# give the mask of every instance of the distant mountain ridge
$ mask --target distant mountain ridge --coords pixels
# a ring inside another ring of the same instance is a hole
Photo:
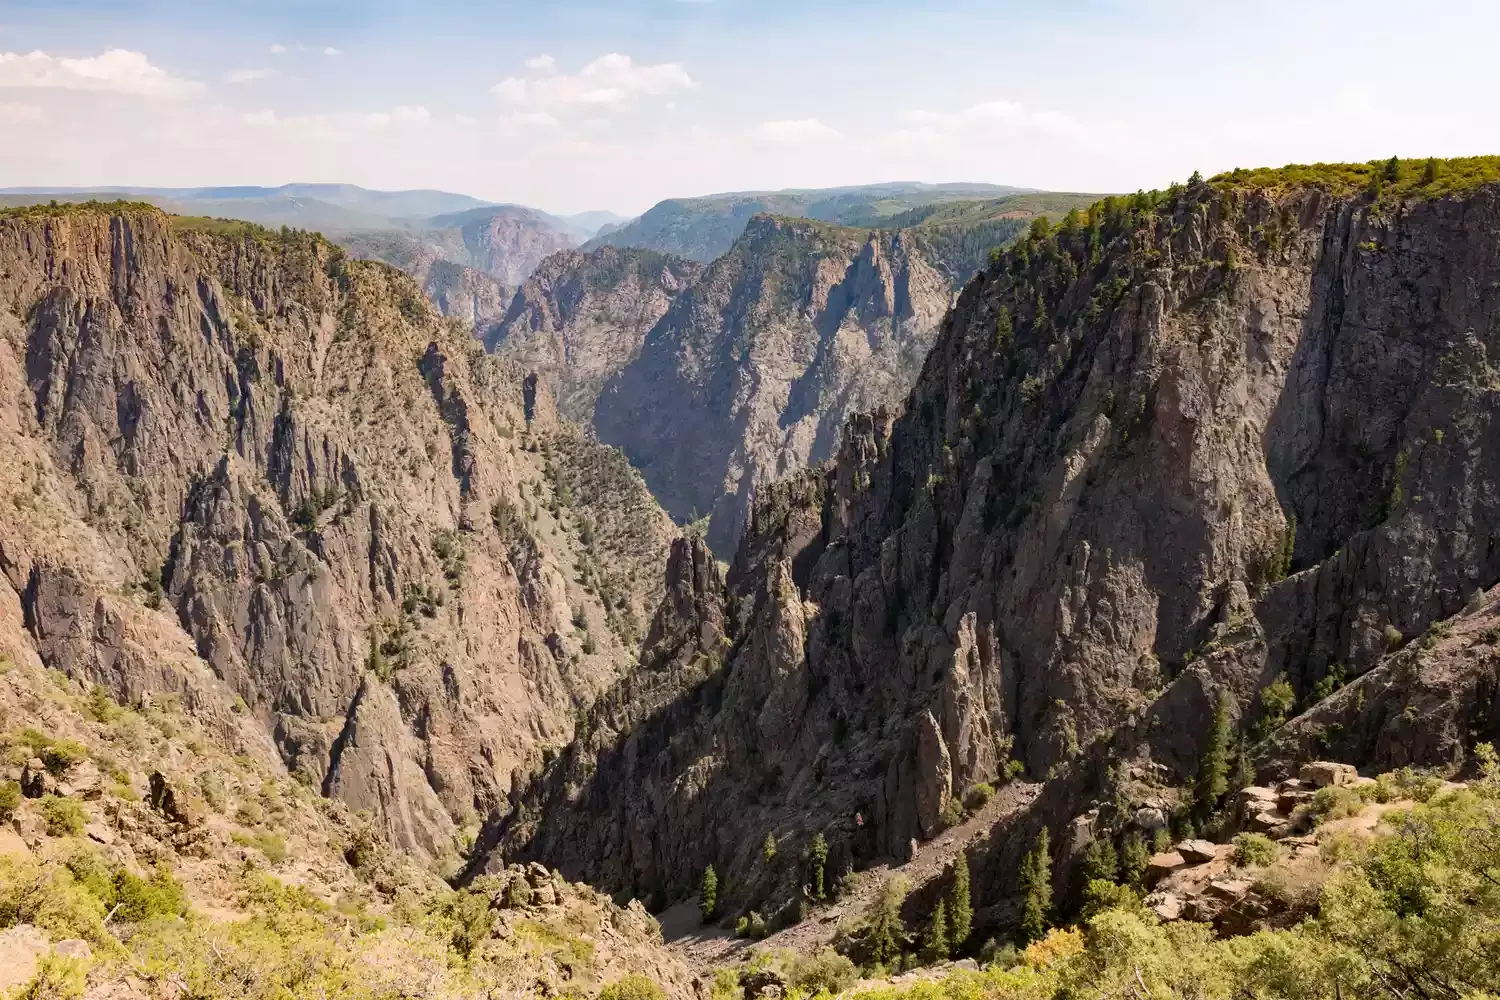
[[[896,182],[839,188],[736,192],[662,201],[641,216],[598,236],[588,246],[638,247],[676,254],[705,264],[728,251],[753,217],[760,214],[805,218],[855,227],[885,227],[888,219],[904,211],[939,203],[991,200],[1032,192],[1022,188],[977,183],[929,184],[914,182]]]

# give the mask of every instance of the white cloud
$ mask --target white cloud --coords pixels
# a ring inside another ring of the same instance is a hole
[[[681,63],[638,65],[628,56],[611,52],[586,65],[577,75],[555,74],[529,78],[511,76],[491,88],[491,92],[504,103],[519,107],[555,110],[578,108],[619,112],[627,109],[644,97],[662,97],[693,88],[696,84]]]
[[[248,68],[234,70],[226,74],[225,81],[235,84],[243,84],[265,79],[275,75],[275,71],[267,68]]]
[[[552,55],[544,53],[532,58],[525,60],[524,64],[527,69],[544,72],[550,72],[555,69],[556,61]]]
[[[556,128],[560,123],[553,115],[538,111],[517,111],[504,113],[497,120],[497,124],[502,134],[515,137],[525,131]]]
[[[274,43],[270,45],[268,50],[271,55],[284,55],[287,51],[287,47],[280,43]]]
[[[477,124],[477,119],[463,114],[457,114],[454,118],[454,123],[463,126],[472,126]]]
[[[240,121],[247,126],[293,131],[310,136],[328,138],[346,137],[358,133],[385,129],[392,126],[415,125],[429,122],[433,116],[425,106],[397,106],[391,110],[356,114],[317,114],[282,117],[268,109],[240,115]]]
[[[39,50],[26,54],[0,52],[0,88],[42,88],[110,92],[148,97],[181,98],[202,90],[199,82],[175,77],[151,63],[143,53],[112,48],[95,57],[79,58],[55,57]]]
[[[42,121],[46,116],[41,108],[33,105],[10,103],[0,103],[0,124],[22,124]]]
[[[1033,111],[1018,103],[1004,100],[995,100],[974,105],[955,112],[910,111],[902,115],[903,120],[921,129],[943,132],[967,131],[977,129],[1016,131],[1022,130],[1042,132],[1054,135],[1077,135],[1085,131],[1084,126],[1063,113],[1052,111]]]
[[[756,138],[768,142],[792,144],[825,141],[842,137],[840,132],[817,119],[764,121],[752,130],[751,134]]]
[[[342,55],[342,51],[334,47],[330,46],[323,49],[323,55],[331,57],[336,57]]]

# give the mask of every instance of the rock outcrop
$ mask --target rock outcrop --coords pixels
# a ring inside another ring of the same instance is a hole
[[[699,281],[680,296],[647,336],[638,357],[606,385],[593,415],[600,440],[622,447],[665,507],[680,522],[712,514],[709,543],[727,557],[740,534],[757,488],[833,456],[847,415],[899,401],[913,381],[951,298],[951,287],[919,241],[905,233],[866,232],[812,222],[758,216],[729,252],[709,266]]]
[[[677,296],[699,279],[702,267],[689,260],[645,250],[604,247],[591,252],[565,251],[547,258],[523,284],[502,317],[479,333],[489,351],[544,375],[556,396],[560,412],[569,419],[584,425],[593,420],[595,403],[604,383],[636,359],[646,336]]]
[[[1247,739],[1284,721],[1261,693],[1280,678],[1304,707],[1344,682],[1342,734],[1321,729],[1319,743],[1425,764],[1496,730],[1492,651],[1474,625],[1434,631],[1500,581],[1500,435],[1493,434],[1500,328],[1491,289],[1500,279],[1500,188],[1394,198],[1228,179],[1106,202],[1081,224],[1027,239],[981,272],[947,318],[902,413],[853,417],[836,433],[837,406],[808,424],[807,390],[840,384],[826,346],[909,336],[922,270],[906,249],[874,238],[842,267],[810,254],[804,284],[774,279],[765,254],[723,257],[667,314],[619,385],[641,378],[641,393],[607,391],[598,408],[604,437],[622,442],[674,512],[711,510],[771,476],[796,441],[842,439],[836,465],[758,491],[724,584],[679,556],[669,588],[675,608],[723,608],[722,657],[672,650],[667,660],[702,664],[659,689],[642,711],[593,716],[589,739],[565,753],[485,837],[493,858],[537,857],[602,884],[669,896],[686,893],[706,864],[718,868],[729,908],[790,906],[806,874],[800,862],[766,863],[758,845],[774,832],[780,858],[799,859],[815,833],[827,837],[831,870],[905,854],[956,796],[1014,770],[1047,781],[1022,812],[1003,818],[973,862],[982,923],[1012,920],[1016,867],[1040,825],[1051,826],[1062,859],[1140,815],[1160,818],[1174,799],[1128,788],[1178,789],[1195,775],[1220,700]],[[629,402],[667,384],[694,416],[666,421]],[[745,425],[767,428],[759,443],[726,457],[710,431]],[[752,291],[762,304],[720,341],[701,334]],[[746,234],[745,245],[789,231],[837,243],[805,224],[765,221]],[[1294,766],[1308,751],[1278,752],[1275,738],[1255,751],[1265,770]],[[1390,717],[1407,696],[1427,735],[1392,731]],[[791,316],[827,316],[828,339],[798,340]],[[709,489],[666,471],[693,468],[730,471]],[[1432,638],[1430,659],[1391,650],[1424,632]]]
[[[371,814],[393,842],[431,856],[452,851],[454,831],[504,804],[515,777],[539,767],[544,751],[567,742],[579,715],[636,655],[641,635],[663,592],[663,569],[674,528],[621,458],[558,418],[547,388],[518,368],[487,357],[465,329],[436,318],[411,279],[383,265],[357,262],[318,237],[224,226],[206,230],[143,206],[36,208],[0,216],[0,466],[12,471],[0,483],[0,588],[17,602],[26,631],[15,640],[67,676],[100,685],[127,705],[170,695],[219,732]]]

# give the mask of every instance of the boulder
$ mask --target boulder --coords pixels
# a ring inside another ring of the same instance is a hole
[[[1302,783],[1317,788],[1350,785],[1356,783],[1359,778],[1357,770],[1351,765],[1334,762],[1317,761],[1304,764],[1299,771],[1299,778]]]
[[[38,799],[49,794],[56,794],[57,782],[54,776],[47,770],[43,761],[38,758],[33,758],[24,765],[20,778],[20,788],[25,798]]]
[[[773,1000],[785,996],[786,982],[778,973],[768,970],[746,974],[741,981],[744,1000]]]
[[[161,771],[154,771],[149,777],[149,805],[169,821],[188,829],[194,828],[201,822],[201,818],[191,806],[186,798]]]
[[[1308,790],[1294,790],[1279,793],[1276,804],[1276,811],[1289,815],[1299,806],[1312,800],[1316,792]]]
[[[8,856],[19,857],[29,857],[31,852],[22,838],[13,827],[6,825],[0,825],[0,857]]]
[[[1149,895],[1144,901],[1145,906],[1153,912],[1163,921],[1179,920],[1183,912],[1183,900],[1174,893],[1166,892],[1157,892]]]
[[[90,823],[85,826],[84,832],[88,839],[107,846],[115,843],[116,836],[113,830],[101,823]]]
[[[54,953],[61,957],[86,961],[92,957],[92,950],[87,941],[80,939],[67,939],[56,943],[53,947]]]
[[[1174,851],[1152,856],[1148,863],[1145,875],[1147,884],[1152,884],[1167,876],[1188,866],[1188,863],[1180,853]]]
[[[1141,807],[1135,811],[1132,817],[1132,823],[1138,828],[1146,832],[1151,832],[1167,827],[1167,818],[1165,813],[1162,809],[1153,807]]]
[[[1253,883],[1246,879],[1214,879],[1209,884],[1206,890],[1208,894],[1229,902],[1235,902],[1247,895],[1253,887]]]
[[[1256,814],[1248,820],[1247,825],[1252,832],[1265,833],[1269,834],[1286,826],[1289,822],[1287,816],[1274,810],[1267,810]]]
[[[1210,841],[1200,839],[1180,841],[1173,850],[1189,864],[1197,864],[1206,863],[1216,859],[1218,851],[1217,845]]]
[[[35,975],[39,958],[49,950],[47,934],[31,924],[20,924],[0,932],[0,995],[26,983]]]

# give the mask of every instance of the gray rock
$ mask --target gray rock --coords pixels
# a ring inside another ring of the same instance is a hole
[[[1218,846],[1210,841],[1197,839],[1179,842],[1174,848],[1175,852],[1190,864],[1199,864],[1211,861],[1217,857]]]

